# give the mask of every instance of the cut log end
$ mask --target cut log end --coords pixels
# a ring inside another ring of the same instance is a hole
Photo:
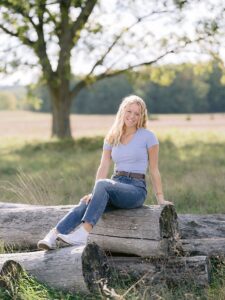
[[[82,254],[82,262],[83,274],[84,280],[87,285],[88,289],[95,292],[100,292],[102,284],[103,280],[104,281],[106,282],[109,277],[109,269],[107,261],[107,258],[104,251],[96,244],[94,243],[89,243],[85,248]]]
[[[20,275],[23,273],[23,269],[20,264],[15,261],[11,260],[7,260],[4,264],[1,270],[0,275],[0,286],[1,288],[10,289],[12,282],[14,283],[18,281],[20,277]]]
[[[162,211],[161,214],[159,221],[160,223],[161,237],[164,238],[173,238],[178,239],[179,237],[179,232],[178,225],[177,214],[173,205],[165,205],[165,206]]]

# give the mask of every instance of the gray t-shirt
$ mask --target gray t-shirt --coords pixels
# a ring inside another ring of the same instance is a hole
[[[148,149],[155,145],[159,144],[158,140],[156,136],[153,132],[148,130],[144,128],[139,128],[136,132],[131,140],[128,144],[121,144],[121,143],[117,146],[112,146],[104,142],[103,149],[106,150],[112,150],[111,154],[114,164],[114,171],[122,171],[138,173],[145,174],[147,170],[148,166]]]

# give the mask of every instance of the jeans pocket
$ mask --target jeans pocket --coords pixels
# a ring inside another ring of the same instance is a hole
[[[140,187],[146,189],[146,182],[144,180],[140,179],[138,179],[132,178],[132,184],[137,187]]]

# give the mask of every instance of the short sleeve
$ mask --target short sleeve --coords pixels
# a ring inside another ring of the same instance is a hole
[[[103,149],[104,150],[112,150],[112,146],[105,141],[104,140]]]
[[[150,148],[155,145],[158,145],[159,143],[157,136],[151,131],[147,131],[147,148]]]

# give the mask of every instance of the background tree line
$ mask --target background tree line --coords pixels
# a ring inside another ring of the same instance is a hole
[[[146,67],[137,72],[131,72],[97,82],[89,88],[84,88],[73,103],[72,112],[80,114],[111,114],[115,113],[122,98],[127,95],[133,93],[140,95],[145,99],[150,111],[154,113],[182,113],[225,112],[225,76],[223,73],[223,67],[219,59],[204,63],[192,64],[166,65],[159,67]],[[37,86],[29,86],[26,97],[22,89],[14,91],[0,91],[0,109],[25,109],[43,112],[51,112],[51,106],[50,96],[45,86],[40,83]]]

